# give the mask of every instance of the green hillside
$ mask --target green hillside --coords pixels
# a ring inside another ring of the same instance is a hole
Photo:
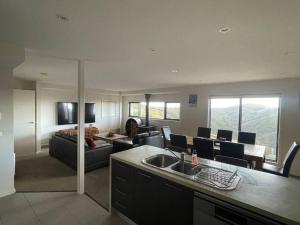
[[[268,147],[267,154],[276,154],[277,134],[278,108],[274,108],[268,107],[261,105],[248,104],[247,106],[243,106],[242,115],[242,126],[240,130],[248,132],[253,132],[257,134],[256,143],[260,145],[264,145]],[[237,107],[229,107],[227,108],[213,108],[211,114],[212,127],[213,133],[217,134],[216,133],[218,129],[226,129],[234,131],[234,139],[237,139],[238,130],[238,117],[239,113]]]

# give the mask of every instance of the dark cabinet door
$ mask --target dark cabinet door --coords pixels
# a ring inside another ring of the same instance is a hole
[[[159,216],[160,220],[160,224],[171,225],[193,225],[193,191],[180,185],[174,183],[163,179],[162,178],[160,187],[158,190],[160,202],[159,203],[159,210],[160,214]]]
[[[135,210],[135,222],[139,225],[152,225],[157,224],[157,200],[156,196],[158,191],[159,192],[158,188],[157,177],[153,175],[140,170],[136,170],[135,175],[134,184],[135,182],[134,203],[133,203]]]
[[[123,163],[113,160],[112,163],[112,196],[112,206],[121,212],[128,217],[131,218],[133,217],[132,196],[132,186],[133,188],[132,179],[132,168],[129,166]]]

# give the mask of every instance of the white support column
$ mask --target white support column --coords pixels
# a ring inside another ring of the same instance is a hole
[[[36,119],[35,123],[36,133],[35,137],[36,147],[36,153],[37,153],[41,152],[42,148],[41,141],[41,89],[40,85],[41,86],[39,81],[36,81],[35,90],[36,96],[35,101],[36,99],[36,110],[35,108],[36,115]]]
[[[80,60],[78,62],[78,131],[77,160],[77,191],[80,195],[84,193],[84,172],[85,164],[84,166],[85,156],[84,154],[85,150],[85,142],[84,138],[85,134],[85,127],[84,129],[85,121],[85,82],[84,65],[84,61]]]

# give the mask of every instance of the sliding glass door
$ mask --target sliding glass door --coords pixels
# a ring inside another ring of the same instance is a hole
[[[239,117],[240,103],[240,99],[238,98],[212,98],[210,102],[210,126],[212,130],[212,137],[215,138],[217,137],[217,133],[218,129],[231,130],[233,131],[233,139],[237,140],[237,136],[239,127]]]
[[[278,129],[279,107],[279,97],[253,98],[242,98],[242,113],[241,130],[243,131],[256,133],[256,144],[263,145],[267,147],[266,152],[266,158],[270,160],[276,160],[276,156]]]
[[[212,136],[216,137],[218,128],[219,129],[233,130],[233,141],[237,140],[239,131],[250,132],[256,133],[256,144],[266,146],[266,158],[269,160],[277,160],[278,127],[279,125],[279,117],[280,99],[278,96],[274,97],[260,97],[254,97],[216,98],[210,98],[210,126],[212,129]]]

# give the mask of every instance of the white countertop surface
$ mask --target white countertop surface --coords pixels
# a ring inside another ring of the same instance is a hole
[[[238,173],[242,178],[236,189],[232,191],[224,191],[213,188],[203,184],[198,183],[183,177],[143,164],[141,161],[146,158],[158,154],[171,154],[166,150],[146,145],[110,155],[112,160],[114,159],[164,178],[198,191],[257,213],[281,222],[288,224],[300,224],[300,180],[290,178],[286,178],[258,171],[239,167]],[[199,159],[200,162],[214,164],[214,161]],[[190,155],[186,157],[189,159]]]

